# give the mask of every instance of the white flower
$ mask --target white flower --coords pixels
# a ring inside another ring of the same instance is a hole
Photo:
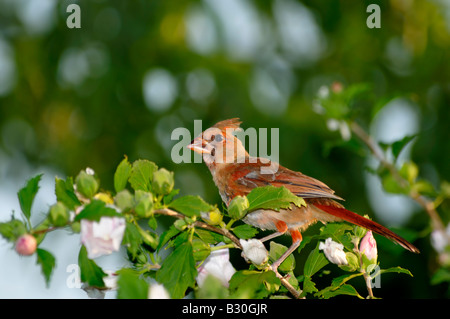
[[[209,274],[219,279],[226,288],[230,284],[228,283],[231,278],[236,271],[232,265],[229,260],[229,248],[212,251],[210,255],[206,258],[202,265],[198,269],[198,274],[196,280],[200,288]],[[218,246],[223,244],[221,242]]]
[[[105,285],[105,289],[106,288],[110,290],[117,290],[118,284],[117,286],[118,279],[118,275],[114,272],[116,271],[108,270],[104,270],[104,272],[108,275],[102,278]]]
[[[114,251],[118,251],[120,247],[126,227],[124,218],[112,217],[101,217],[99,222],[82,219],[81,222],[81,242],[86,247],[88,254],[88,258],[92,259],[104,255],[110,254]]]
[[[92,168],[88,167],[85,169],[85,172],[89,175],[95,175],[95,172]]]
[[[335,242],[330,238],[327,238],[324,243],[322,241],[319,245],[319,250],[323,250],[325,254],[325,255],[329,261],[337,265],[348,265],[348,262],[346,258],[346,255],[343,249],[344,247],[342,244]]]
[[[351,131],[348,125],[345,121],[331,118],[327,120],[327,126],[330,131],[334,131],[339,130],[340,133],[343,140],[347,141],[350,140],[351,136]]]
[[[253,239],[247,240],[240,239],[240,242],[243,248],[242,255],[244,258],[249,260],[256,265],[261,265],[265,263],[268,259],[268,252],[267,250],[261,241],[257,239]]]
[[[163,285],[158,283],[154,283],[149,286],[148,297],[148,299],[170,299],[170,295],[169,294]]]
[[[445,232],[444,232],[440,230],[434,230],[431,234],[431,243],[434,248],[438,253],[442,253],[445,251],[445,247],[450,244],[448,238],[450,238],[450,223],[447,227]]]

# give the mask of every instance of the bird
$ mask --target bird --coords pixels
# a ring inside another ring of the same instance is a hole
[[[224,203],[227,207],[235,196],[247,196],[254,188],[272,185],[276,187],[284,186],[295,195],[304,199],[306,206],[299,207],[292,204],[288,209],[282,209],[278,211],[267,209],[259,209],[247,213],[243,220],[246,223],[263,230],[276,231],[261,239],[262,242],[272,239],[283,234],[290,234],[292,238],[292,245],[271,266],[273,271],[278,275],[278,267],[284,260],[298,248],[302,240],[302,232],[317,221],[324,223],[345,221],[372,231],[391,240],[414,253],[419,253],[419,249],[387,228],[369,219],[347,209],[340,203],[343,199],[335,194],[333,190],[324,183],[314,178],[296,171],[291,170],[276,163],[272,165],[276,169],[267,169],[269,160],[264,158],[250,156],[241,142],[236,136],[236,131],[240,130],[241,121],[238,117],[218,122],[193,139],[187,147],[191,150],[202,155],[203,160],[210,171],[214,182]]]

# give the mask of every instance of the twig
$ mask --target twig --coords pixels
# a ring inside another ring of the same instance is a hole
[[[199,221],[196,221],[192,224],[196,227],[199,227],[205,229],[215,232],[227,237],[228,238],[238,247],[236,248],[242,249],[242,247],[238,238],[232,234],[229,230],[222,228],[215,227],[203,222]],[[155,210],[154,213],[157,214],[169,216],[174,217],[180,219],[184,219],[186,216],[173,210],[167,208],[163,208],[161,209]]]
[[[370,150],[374,156],[374,157],[378,159],[383,166],[389,170],[389,171],[402,188],[406,188],[409,184],[400,174],[396,167],[390,162],[386,158],[379,144],[374,141],[370,135],[365,132],[355,121],[350,124],[351,129],[366,145]],[[445,235],[445,227],[440,217],[435,209],[435,206],[433,202],[427,199],[415,190],[410,190],[409,194],[408,192],[409,197],[416,201],[419,205],[423,207],[431,219],[433,228],[441,232]]]
[[[243,249],[238,238],[229,231],[228,229],[215,227],[203,222],[199,221],[195,221],[193,224],[194,226],[206,229],[220,234],[227,237],[234,243],[236,247],[242,250]],[[280,280],[282,285],[297,299],[300,297],[300,293],[282,276],[276,271],[276,275]],[[181,219],[185,218],[186,216],[173,210],[167,208],[163,208],[154,211],[155,214],[165,215]]]

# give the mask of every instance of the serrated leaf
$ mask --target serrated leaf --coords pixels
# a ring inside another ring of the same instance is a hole
[[[193,255],[193,249],[190,242],[185,242],[177,247],[165,260],[156,274],[156,280],[164,285],[172,298],[177,299],[183,298],[188,287],[194,287],[197,272]]]
[[[334,290],[324,291],[321,295],[324,299],[328,299],[335,296],[340,295],[346,295],[355,296],[359,298],[360,299],[364,299],[357,291],[354,287],[348,284],[345,284]]]
[[[50,281],[51,276],[54,269],[56,265],[56,260],[54,256],[49,252],[43,249],[39,248],[36,250],[37,256],[37,264],[41,265],[41,270],[44,276],[47,288],[48,288]]]
[[[138,160],[133,162],[129,180],[131,187],[135,190],[142,190],[147,192],[151,192],[151,187],[153,176],[153,174],[158,168],[156,164],[150,161],[146,160]]]
[[[20,236],[26,233],[27,231],[25,224],[21,221],[16,219],[14,219],[8,222],[0,223],[0,235],[6,239],[13,242],[17,240]]]
[[[116,170],[114,176],[114,186],[116,193],[117,193],[123,190],[126,186],[126,184],[130,176],[132,168],[131,164],[129,162],[127,157],[125,155],[125,158],[121,161]]]
[[[200,216],[201,212],[208,212],[214,209],[214,206],[207,203],[201,198],[198,196],[189,195],[180,197],[172,201],[169,205],[169,207],[189,217]]]
[[[127,249],[133,258],[135,258],[136,257],[139,250],[139,245],[141,245],[143,239],[142,238],[136,225],[132,223],[126,223],[126,228],[124,234],[123,241],[122,239],[122,244],[127,247]]]
[[[73,182],[73,178],[69,177],[65,180],[64,180],[57,177],[55,179],[55,193],[57,200],[65,204],[70,210],[74,210],[76,206],[82,205],[81,204],[76,195],[74,191]]]
[[[264,272],[249,270],[242,270],[236,272],[232,277],[229,282],[230,298],[242,298],[246,299],[255,298],[264,298],[268,296],[272,293],[278,290],[281,283],[273,271],[262,271]]]
[[[413,277],[412,273],[407,269],[402,268],[398,266],[397,267],[393,267],[386,269],[384,269],[380,270],[380,274],[396,272],[394,273],[403,273],[411,276],[412,277]]]
[[[92,260],[90,258],[89,260],[86,248],[82,244],[79,254],[78,258],[78,262],[80,269],[80,275],[81,281],[87,283],[89,286],[94,287],[101,288],[105,286],[103,280],[103,278],[108,275]]]
[[[244,225],[240,225],[233,228],[233,232],[238,238],[243,239],[247,239],[254,238],[256,234],[260,233],[259,232],[258,229],[247,224],[242,224]]]
[[[304,199],[295,195],[286,188],[284,186],[280,187],[268,186],[255,188],[246,196],[249,202],[249,206],[248,211],[253,211],[259,209],[272,209],[277,211],[281,209],[287,209],[293,204],[299,207],[306,206]]]
[[[32,203],[33,203],[35,196],[39,188],[39,183],[43,174],[40,174],[30,179],[23,188],[19,190],[18,195],[18,197],[21,209],[23,213],[27,220],[29,220],[30,219]]]
[[[156,249],[158,251],[172,238],[180,233],[180,230],[178,229],[173,225],[171,225],[170,228],[162,233],[159,239],[159,243]]]
[[[119,276],[117,284],[118,285],[117,298],[120,299],[147,299],[148,295],[149,285],[145,280],[141,279],[139,273],[132,269],[125,268],[118,271]]]
[[[312,276],[329,263],[325,256],[318,249],[319,245],[317,245],[315,249],[310,253],[305,263],[304,269],[304,273],[305,277],[310,277]]]
[[[110,217],[124,217],[123,215],[118,213],[115,209],[106,206],[105,202],[98,200],[93,200],[75,217],[74,221],[80,221],[81,219],[85,219],[99,222],[100,218],[105,216]]]

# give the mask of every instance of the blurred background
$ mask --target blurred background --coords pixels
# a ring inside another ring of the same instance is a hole
[[[279,128],[279,158],[282,165],[322,180],[346,200],[347,208],[368,215],[390,227],[407,228],[419,234],[416,243],[423,253],[416,255],[393,249],[391,244],[379,247],[381,267],[401,266],[410,270],[415,277],[387,273],[381,280],[381,289],[375,289],[374,294],[381,297],[426,298],[448,297],[448,284],[430,285],[430,279],[436,269],[436,255],[430,243],[429,220],[425,213],[409,199],[384,193],[377,178],[363,169],[375,164],[345,148],[330,148],[330,144],[340,139],[339,131],[332,131],[323,116],[313,111],[314,100],[321,88],[338,81],[345,86],[357,83],[369,83],[376,103],[362,112],[360,123],[378,140],[389,143],[411,134],[419,135],[402,155],[402,160],[413,159],[419,166],[421,176],[438,186],[441,181],[450,179],[449,159],[450,85],[450,2],[446,0],[374,0],[370,1],[308,0],[205,0],[149,1],[88,0],[0,0],[0,222],[9,220],[13,211],[20,212],[16,192],[36,173],[45,173],[33,209],[33,221],[37,224],[54,201],[54,177],[77,176],[81,169],[91,167],[100,176],[102,189],[113,190],[113,172],[125,153],[131,161],[144,158],[175,172],[176,184],[183,194],[198,194],[211,203],[222,203],[204,164],[185,163],[177,164],[171,160],[171,149],[179,140],[170,140],[174,128],[184,127],[193,132],[195,119],[203,119],[203,129],[226,118],[240,117],[244,128]],[[56,256],[58,262],[48,289],[34,258],[19,257],[5,240],[0,239],[0,298],[87,298],[82,290],[67,288],[68,266],[77,262],[79,242],[63,230],[48,235],[42,245]],[[367,28],[367,5],[377,3],[381,10],[381,28]],[[70,14],[65,10],[74,2],[81,8],[81,28],[68,29],[66,21]],[[105,269],[126,265],[125,256],[118,254],[98,261]]]

